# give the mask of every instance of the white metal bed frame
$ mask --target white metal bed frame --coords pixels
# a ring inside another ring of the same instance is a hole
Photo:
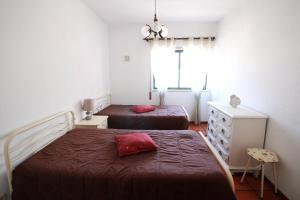
[[[234,193],[235,191],[234,181],[231,173],[228,166],[222,158],[217,151],[212,145],[209,141],[203,134],[200,130],[199,133],[206,143],[211,151],[214,155],[219,163],[222,167],[223,168],[226,175],[229,183],[233,191]]]
[[[30,124],[22,127],[11,132],[4,138],[4,155],[5,165],[7,170],[7,174],[9,185],[9,189],[10,195],[12,192],[12,173],[16,166],[55,140],[62,136],[67,132],[74,128],[75,121],[75,117],[73,111],[65,111],[50,116]],[[203,134],[200,131],[199,133],[202,137],[224,170],[227,176],[228,181],[233,191],[234,191],[234,185],[233,178],[229,169],[223,160]]]
[[[9,192],[12,193],[12,173],[16,166],[52,142],[74,128],[75,120],[75,114],[71,111],[64,111],[66,112],[61,112],[24,126],[9,133],[4,139],[4,147],[3,151],[5,164],[7,172],[7,176],[9,185]]]
[[[96,108],[94,113],[96,113],[102,110],[110,105],[111,105],[111,96],[112,95],[108,94],[106,95],[105,95],[98,97],[95,99],[96,103]]]

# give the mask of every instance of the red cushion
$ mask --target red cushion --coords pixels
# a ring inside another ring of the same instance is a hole
[[[155,143],[149,135],[145,133],[129,133],[127,134],[117,135],[116,134],[115,139],[117,146],[118,154],[120,157],[124,156],[138,153],[148,151],[152,151],[156,150],[158,146]]]
[[[135,105],[137,106],[132,106],[131,110],[137,113],[142,113],[149,112],[155,110],[155,106],[149,105]]]

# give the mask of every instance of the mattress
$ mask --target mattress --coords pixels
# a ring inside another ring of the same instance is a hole
[[[184,130],[188,129],[189,122],[188,120],[188,116],[185,110],[182,106],[174,105],[163,106],[159,106],[153,111],[145,113],[136,113],[131,110],[132,105],[111,105],[95,114],[98,115],[105,115],[109,116],[108,121],[108,128],[119,129],[154,130]]]
[[[159,131],[142,131],[148,133],[159,146],[158,151],[147,152],[120,158],[117,154],[114,135],[141,131],[106,129],[74,129],[52,143],[16,167],[13,173],[13,187],[12,200],[19,200],[124,200],[195,200],[232,200],[236,199],[225,174],[223,170],[203,139],[197,132],[185,130]]]

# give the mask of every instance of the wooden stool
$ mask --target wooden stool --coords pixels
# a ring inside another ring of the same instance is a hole
[[[267,163],[271,163],[273,166],[274,183],[275,187],[275,193],[277,193],[277,180],[276,163],[280,162],[277,156],[274,152],[265,149],[255,148],[248,148],[247,151],[248,156],[249,154],[249,158],[247,162],[246,167],[240,182],[242,183],[244,179],[249,166],[250,162],[252,158],[259,162],[259,168],[261,168],[261,191],[260,198],[263,199],[264,178],[264,165]]]

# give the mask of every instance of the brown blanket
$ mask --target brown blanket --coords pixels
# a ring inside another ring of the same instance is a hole
[[[188,129],[188,123],[189,125],[187,114],[184,109],[180,106],[174,105],[163,106],[159,106],[153,111],[145,113],[136,113],[130,110],[132,106],[128,105],[110,105],[110,106],[97,113],[96,115],[105,115],[109,116],[108,121],[108,128],[121,129],[134,129],[141,130],[139,129],[148,130],[184,130]]]
[[[137,131],[100,129],[75,129],[55,141],[21,164],[13,172],[13,200],[209,200],[231,200],[236,199],[222,169],[204,141],[196,132],[190,131],[146,131],[159,146],[158,151],[148,152],[121,158],[117,156],[114,135],[124,133]]]

